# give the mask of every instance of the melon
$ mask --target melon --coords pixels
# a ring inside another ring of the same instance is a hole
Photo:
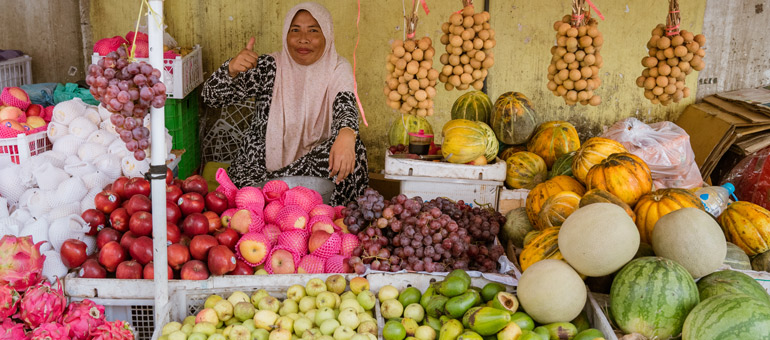
[[[402,114],[401,117],[396,119],[392,124],[388,134],[389,142],[392,147],[400,144],[408,146],[409,142],[408,132],[418,133],[421,129],[426,134],[433,134],[433,129],[429,122],[423,117],[415,116],[417,115]]]
[[[451,109],[451,119],[466,119],[488,123],[492,110],[492,103],[489,97],[483,91],[470,91],[457,98]]]
[[[722,270],[710,274],[700,279],[697,284],[699,292],[699,298],[703,301],[710,297],[725,294],[742,294],[750,296],[758,301],[762,301],[770,305],[770,296],[760,284],[754,279],[746,274],[737,271],[729,270]]]
[[[714,272],[721,266],[726,254],[726,240],[721,228],[710,214],[697,208],[683,208],[665,215],[657,221],[652,233],[652,246],[656,255],[671,259],[684,266],[695,279]]]
[[[640,237],[635,224],[623,208],[611,203],[595,203],[578,209],[567,218],[562,225],[558,238],[559,248],[565,260],[582,275],[595,277],[608,275],[618,270],[634,257],[639,247]]]
[[[731,242],[726,242],[727,250],[725,258],[723,264],[730,266],[732,269],[741,270],[752,270],[751,261],[747,254],[739,247]]]
[[[615,324],[625,333],[638,333],[650,339],[667,339],[678,336],[689,313],[700,302],[697,287],[692,277],[686,269],[672,260],[661,257],[644,257],[631,261],[618,272],[613,280],[610,292],[610,307]]]
[[[743,295],[733,295],[723,294],[706,299],[692,310],[684,323],[682,340],[710,340],[739,339],[743,340],[768,339],[770,334],[770,306],[749,296]]]
[[[575,270],[566,263],[560,260],[546,259],[532,264],[521,276],[519,280],[517,294],[520,304],[526,312],[530,316],[536,321],[542,324],[571,320],[578,316],[586,303],[587,293],[585,284]]]
[[[523,245],[525,237],[533,228],[528,218],[525,207],[522,207],[513,209],[506,214],[506,222],[503,227],[499,236],[501,240],[504,244],[510,241],[518,248],[523,248]]]
[[[770,251],[754,256],[751,261],[751,266],[754,271],[765,271],[770,272]]]
[[[475,122],[483,129],[486,135],[487,139],[486,149],[484,154],[486,158],[487,162],[492,162],[496,159],[499,148],[499,143],[493,130],[486,123],[481,121]]]

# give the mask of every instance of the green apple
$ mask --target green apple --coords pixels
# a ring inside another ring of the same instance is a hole
[[[229,337],[229,335],[231,331],[233,326],[231,325],[232,326],[228,326],[222,330],[222,334],[226,337]]]
[[[262,268],[255,271],[254,275],[269,275],[269,273],[263,268]]]
[[[178,322],[170,322],[163,326],[162,330],[161,335],[167,335],[176,331],[180,330],[182,326],[182,324]]]
[[[370,320],[376,322],[376,319],[372,316],[367,313],[363,312],[360,312],[358,313],[359,321],[362,322]]]
[[[213,308],[216,313],[218,318],[222,321],[226,321],[230,320],[233,316],[234,310],[234,306],[230,301],[226,300],[220,300],[215,304]]]
[[[381,303],[381,314],[383,318],[388,319],[397,318],[402,316],[404,310],[402,304],[398,300],[394,299],[390,299],[385,301]]]
[[[403,325],[406,332],[407,336],[414,336],[414,335],[416,331],[419,326],[417,322],[413,319],[406,317],[401,320],[402,325]]]
[[[227,340],[227,339],[224,335],[220,334],[216,333],[218,334],[214,334],[210,336],[209,336],[207,340]]]
[[[376,302],[376,298],[374,294],[370,291],[369,290],[365,290],[363,291],[362,291],[358,294],[356,299],[359,304],[366,310],[371,310],[374,306]]]
[[[341,300],[345,301],[343,300],[351,299],[355,300],[357,296],[356,295],[356,294],[350,291],[347,291],[341,295]]]
[[[357,300],[353,299],[348,299],[342,301],[339,307],[340,311],[349,308],[353,308],[358,313],[363,312],[364,310],[358,302]]]
[[[377,335],[370,333],[365,333],[365,334],[369,339],[370,340],[378,340],[378,339]]]
[[[216,312],[216,311],[211,308],[205,308],[198,312],[196,316],[195,323],[208,322],[213,324],[217,324],[219,322],[219,318]]]
[[[293,325],[295,334],[299,335],[300,336],[307,330],[313,327],[313,321],[305,317],[300,317],[299,319],[295,320]]]
[[[260,301],[261,300],[265,297],[269,296],[269,293],[264,289],[259,289],[252,294],[250,298],[250,301],[255,308],[257,308]]]
[[[315,302],[316,300],[316,308],[320,309],[324,307],[334,308],[336,303],[335,294],[331,292],[325,291],[320,293],[316,296]]]
[[[252,332],[257,329],[254,323],[253,319],[249,319],[244,321],[243,320],[242,324],[245,328],[246,327]]]
[[[194,332],[188,336],[187,339],[188,340],[207,340],[208,336],[208,335],[198,332]]]
[[[295,321],[301,317],[303,317],[298,313],[291,313],[286,315],[287,316],[293,320]]]
[[[319,278],[314,278],[310,280],[306,284],[305,288],[306,294],[309,296],[316,296],[320,294],[322,292],[327,291],[327,288],[325,282]]]
[[[187,335],[191,334],[194,326],[193,324],[184,324],[182,328],[179,330],[181,331]]]
[[[299,306],[298,302],[291,299],[285,299],[281,304],[279,311],[278,311],[280,315],[284,316],[293,313],[297,313],[299,310]]]
[[[348,327],[352,329],[356,329],[359,325],[360,321],[355,310],[351,308],[349,308],[341,311],[337,318],[342,326]]]
[[[319,328],[311,328],[302,333],[302,339],[305,340],[315,340],[319,338],[322,335]]]
[[[337,328],[340,327],[340,323],[337,320],[333,319],[327,319],[320,324],[320,329],[322,334],[327,335],[332,335]]]
[[[168,334],[168,339],[171,340],[186,340],[188,336],[189,335],[180,330]]]
[[[302,286],[298,284],[294,284],[287,289],[287,298],[292,300],[296,302],[300,302],[301,299],[306,296],[305,288]]]
[[[293,328],[294,320],[290,318],[287,316],[280,316],[276,322],[276,325],[278,328],[290,330],[288,331],[293,332]]]
[[[341,294],[345,291],[347,284],[346,280],[342,275],[336,274],[328,277],[325,282],[328,290],[337,294]]]
[[[328,307],[323,307],[325,308],[318,309],[315,314],[313,319],[315,324],[320,326],[325,320],[331,319],[335,319],[336,317],[335,311],[332,308]]]
[[[359,325],[357,329],[358,333],[363,333],[361,334],[370,333],[377,335],[378,331],[378,327],[376,321],[374,320],[365,320],[367,321],[362,321]]]
[[[279,329],[273,330],[269,335],[269,340],[291,340],[292,335],[291,331],[286,329],[281,328]]]
[[[404,317],[414,319],[417,323],[421,322],[424,318],[425,314],[424,308],[418,303],[412,303],[407,306],[404,310]]]
[[[381,302],[384,301],[391,299],[397,299],[399,295],[399,292],[397,288],[391,285],[388,285],[384,286],[379,290],[378,297]]]
[[[271,330],[275,324],[278,318],[278,314],[272,311],[266,310],[261,310],[256,312],[253,318],[256,327],[267,330]]]
[[[252,339],[257,340],[268,340],[269,338],[269,333],[267,330],[263,329],[257,329],[253,331],[252,330],[251,335]]]
[[[190,324],[194,325],[195,323],[196,316],[192,315],[186,317],[185,318],[182,323],[182,325],[189,324]]]
[[[333,336],[335,340],[350,340],[356,333],[349,327],[342,325],[344,326],[337,327],[333,334]]]
[[[255,307],[249,302],[244,302],[242,301],[235,305],[233,309],[233,314],[235,318],[241,321],[245,321],[251,319],[254,315],[256,311]]]
[[[222,300],[224,299],[222,296],[218,295],[211,295],[205,300],[204,304],[204,308],[213,308],[213,307],[217,302]]]
[[[350,340],[369,340],[369,339],[366,335],[358,333],[354,335],[353,336]]]
[[[241,325],[233,325],[229,334],[228,337],[229,340],[250,340],[251,338],[251,332],[245,327]]]
[[[304,313],[312,309],[316,309],[316,297],[310,296],[306,296],[301,298],[299,302],[299,310]]]
[[[228,326],[236,324],[241,324],[240,320],[239,320],[236,318],[231,318],[224,322],[225,327],[226,326]]]
[[[330,335],[322,335],[317,339],[320,340],[334,340],[334,338]]]
[[[423,340],[434,340],[436,337],[436,332],[432,327],[425,325],[418,327],[415,333],[415,337],[418,339]]]
[[[277,313],[279,311],[280,307],[280,301],[277,299],[271,296],[266,296],[259,301],[258,304],[257,308],[260,310],[269,310]]]
[[[233,306],[237,304],[239,302],[244,301],[248,302],[250,301],[249,296],[245,293],[241,291],[234,291],[227,299]]]

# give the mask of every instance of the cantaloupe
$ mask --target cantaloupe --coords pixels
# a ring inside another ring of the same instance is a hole
[[[562,260],[545,259],[532,264],[522,275],[519,281],[517,293],[520,304],[528,314],[536,321],[542,324],[571,320],[578,316],[584,307],[587,297],[586,286],[576,271]]]
[[[727,249],[725,237],[718,223],[706,212],[696,208],[683,208],[667,214],[660,218],[653,229],[652,238],[652,243],[655,254],[675,261],[680,264],[695,278],[699,278],[717,270],[722,264],[725,258]]]
[[[640,238],[636,225],[623,208],[611,203],[595,203],[578,209],[567,218],[563,224],[559,233],[559,248],[566,261],[582,275],[596,277],[610,274],[618,270],[633,258],[639,248]]]
[[[727,242],[727,249],[726,256],[723,262],[723,264],[730,266],[732,269],[743,270],[752,270],[751,264],[751,260],[747,254],[739,247],[733,243]]]

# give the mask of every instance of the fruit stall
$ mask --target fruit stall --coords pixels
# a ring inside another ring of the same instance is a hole
[[[356,97],[364,125],[366,108],[374,124],[382,124],[381,111],[395,117],[378,133],[377,152],[368,185],[346,202],[331,204],[332,181],[296,175],[269,179],[255,186],[236,187],[228,173],[228,162],[214,162],[203,153],[238,152],[211,143],[210,136],[242,140],[239,124],[250,121],[257,107],[252,99],[221,110],[213,128],[200,94],[214,52],[202,44],[178,45],[166,24],[180,24],[164,17],[164,0],[139,1],[139,19],[116,36],[96,37],[79,87],[32,84],[30,56],[23,55],[0,64],[0,339],[155,340],[483,340],[520,340],[767,339],[770,332],[770,205],[765,198],[764,162],[770,151],[769,89],[711,95],[694,105],[696,72],[718,66],[707,63],[706,37],[683,24],[678,0],[669,0],[642,44],[648,53],[624,57],[641,66],[629,81],[646,108],[677,111],[668,119],[631,113],[597,128],[566,113],[622,103],[626,95],[613,97],[605,81],[615,83],[617,70],[604,67],[604,33],[613,27],[591,0],[570,0],[568,13],[540,31],[538,39],[550,39],[550,61],[541,64],[542,86],[525,94],[510,84],[493,95],[488,86],[507,76],[512,61],[494,55],[512,41],[495,23],[497,13],[488,1],[462,0],[453,5],[437,4],[430,19],[426,0],[403,4],[403,31],[386,43],[379,73],[358,73],[356,82],[376,84],[377,104]],[[544,114],[537,102],[555,99],[564,117]],[[722,141],[705,146],[703,135],[719,124]],[[695,110],[708,110],[712,118],[693,119]]]

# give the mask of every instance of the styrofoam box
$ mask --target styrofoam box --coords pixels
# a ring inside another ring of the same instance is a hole
[[[199,85],[203,83],[202,58],[201,46],[195,45],[192,51],[183,57],[179,56],[173,59],[164,59],[164,68],[163,81],[167,89],[167,97],[173,99],[183,99]],[[92,63],[95,64],[102,58],[97,52],[92,55]],[[136,60],[149,63],[149,58],[137,58]]]
[[[52,149],[52,143],[48,140],[46,131],[42,131],[28,135],[21,133],[14,138],[6,138],[0,139],[0,157],[9,157],[13,163],[22,164],[32,156],[39,154]]]
[[[31,61],[32,58],[27,55],[4,61],[0,61],[0,89],[7,87],[16,87],[33,83],[32,82]]]
[[[503,182],[454,179],[435,177],[401,176],[385,175],[385,179],[391,179],[400,181],[400,193],[410,197],[420,196],[424,200],[429,200],[440,197],[444,197],[455,201],[462,200],[475,206],[488,205],[494,209],[497,209],[498,199],[498,190],[503,184]]]
[[[503,182],[506,177],[506,163],[498,158],[494,163],[486,165],[476,165],[456,164],[445,162],[435,162],[423,160],[417,160],[391,157],[388,151],[385,161],[385,171],[386,179],[389,176],[405,176],[424,177],[448,179],[460,179],[469,180]]]
[[[155,330],[154,317],[154,299],[113,299],[89,298],[92,302],[105,306],[105,317],[107,321],[121,320],[129,323],[134,331],[136,340],[151,340]],[[84,298],[71,297],[70,302],[80,301],[84,300]]]

